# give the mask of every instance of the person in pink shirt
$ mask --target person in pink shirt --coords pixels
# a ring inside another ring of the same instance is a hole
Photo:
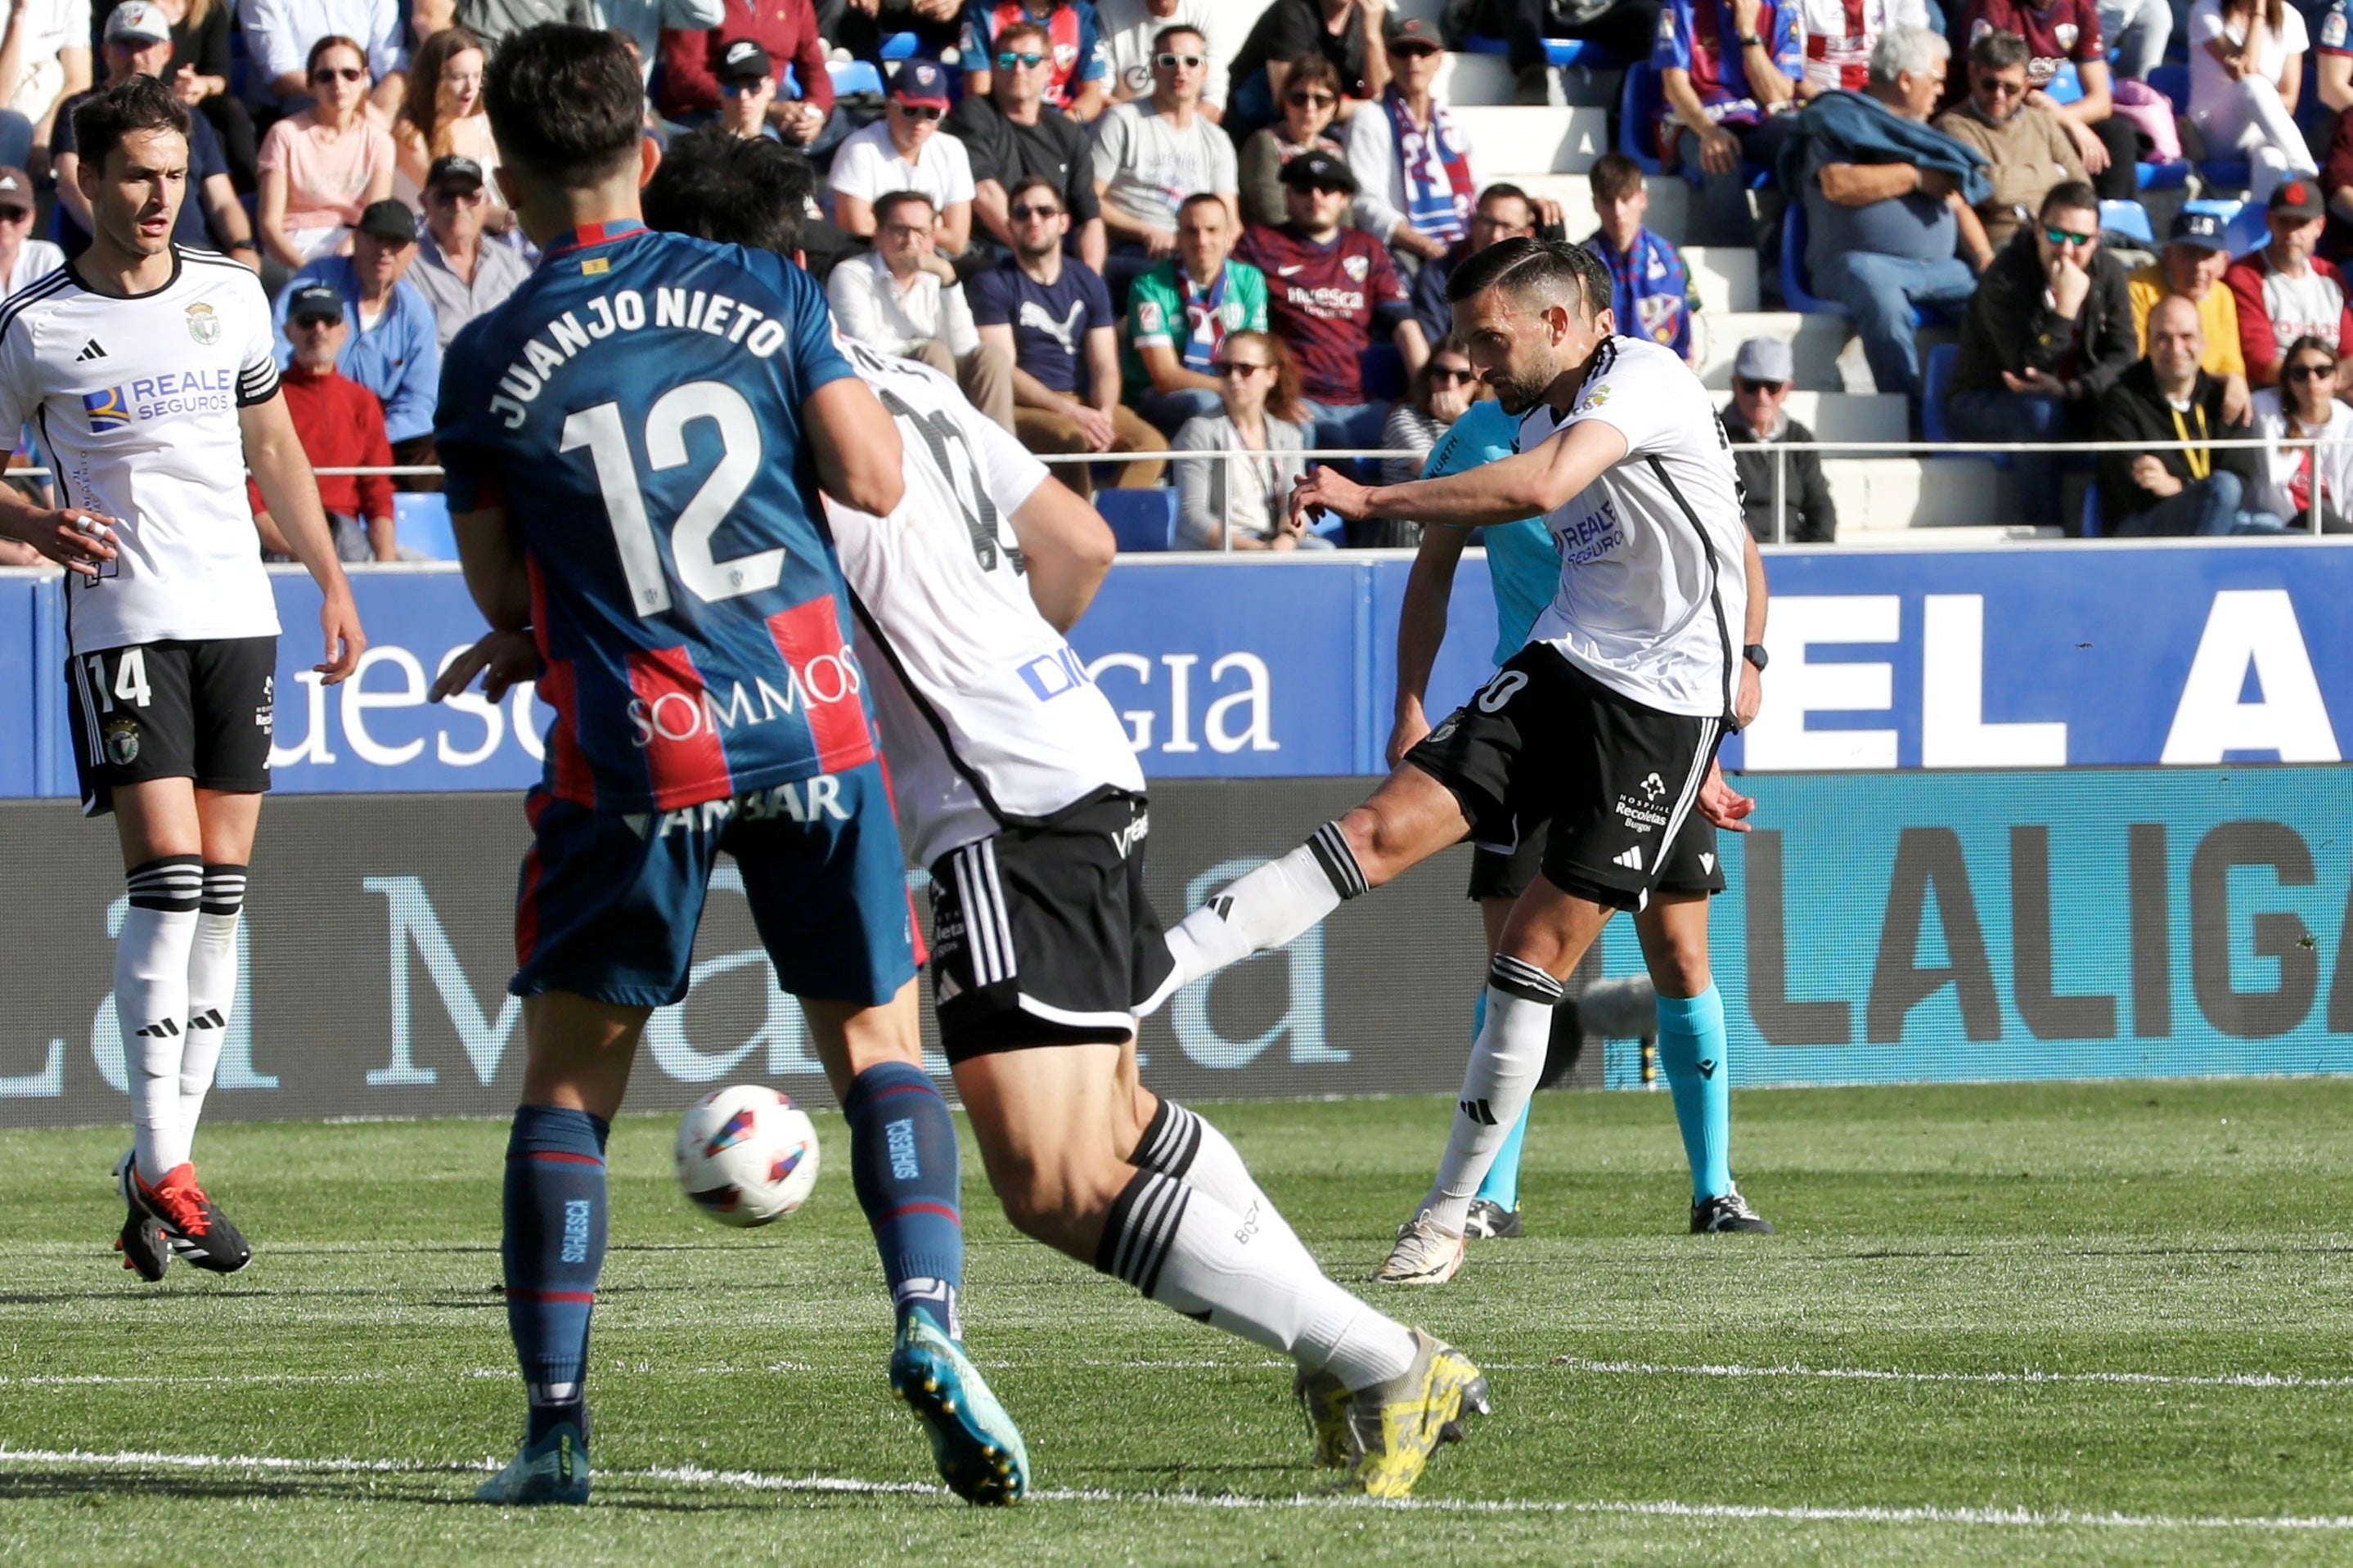
[[[371,204],[390,197],[398,160],[391,136],[366,115],[371,76],[360,44],[333,34],[319,40],[310,51],[308,73],[315,96],[312,106],[274,124],[262,141],[258,161],[260,175],[259,223],[267,254],[289,268],[299,269],[321,255],[341,253],[360,214]]]

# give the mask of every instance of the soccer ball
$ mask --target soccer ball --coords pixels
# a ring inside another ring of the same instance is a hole
[[[820,1173],[819,1147],[812,1121],[786,1095],[764,1086],[740,1085],[721,1089],[698,1101],[684,1116],[678,1131],[674,1152],[678,1176],[688,1198],[712,1218],[733,1227],[760,1226],[794,1212],[806,1201]]]

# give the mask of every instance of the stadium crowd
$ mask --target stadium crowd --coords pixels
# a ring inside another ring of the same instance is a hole
[[[1906,398],[1911,432],[2045,446],[2016,461],[2027,521],[2081,528],[2060,506],[2069,441],[2341,435],[2350,411],[2326,396],[2353,311],[2334,258],[2353,249],[2353,55],[2342,0],[2306,15],[2281,0],[1479,0],[1448,8],[1448,29],[1370,0],[58,0],[12,11],[0,47],[0,264],[14,292],[89,244],[69,110],[90,87],[153,73],[197,111],[183,238],[248,263],[272,292],[299,427],[316,463],[429,468],[440,355],[459,329],[511,293],[534,260],[501,202],[481,81],[501,41],[543,19],[613,28],[645,69],[645,135],[759,137],[813,161],[824,198],[808,254],[845,335],[949,373],[981,410],[1040,454],[1118,456],[1061,469],[1082,488],[1175,485],[1176,548],[1282,549],[1412,543],[1410,525],[1302,535],[1280,504],[1307,450],[1344,447],[1424,454],[1483,391],[1451,329],[1445,282],[1466,256],[1514,235],[1581,240],[1609,265],[1619,325],[1699,361],[1698,290],[1679,247],[1645,225],[1651,180],[1689,179],[1694,240],[1756,250],[1765,303],[1847,313],[1877,390]],[[1652,106],[1588,172],[1595,233],[1568,236],[1560,205],[1479,173],[1500,151],[1474,146],[1436,84],[1464,28],[1502,39],[1518,101],[1545,103],[1557,91],[1545,38],[1582,38],[1647,71]],[[2343,451],[2108,456],[2096,468],[2107,532],[2256,532],[2346,510]],[[1723,418],[1750,482],[1749,523],[1766,540],[1831,541],[1838,521],[1819,454],[1750,451],[1814,437],[1787,409],[1798,376],[1788,343],[1761,337],[1740,345]],[[2158,242],[2113,216],[2152,175],[2189,158],[2219,187],[2232,159],[2268,237],[2233,257],[2227,213],[2189,202]],[[396,558],[388,489],[335,483],[348,558]],[[1933,375],[1923,335],[1958,331],[1948,375]],[[2310,52],[2322,115],[2297,117]]]

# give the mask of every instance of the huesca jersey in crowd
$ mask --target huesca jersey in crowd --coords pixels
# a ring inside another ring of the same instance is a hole
[[[30,420],[58,477],[59,503],[118,519],[118,560],[99,578],[69,574],[65,592],[70,651],[83,653],[166,640],[237,639],[276,635],[280,628],[269,580],[261,565],[246,489],[239,409],[274,397],[279,386],[269,300],[251,270],[221,256],[174,247],[173,278],[158,289],[126,299],[84,288],[70,265],[35,282],[0,306],[0,429],[16,431]]]
[[[437,433],[453,511],[507,506],[524,540],[535,633],[546,668],[537,689],[559,715],[548,740],[545,786],[560,798],[618,813],[677,808],[860,765],[873,757],[872,733],[800,408],[816,389],[854,373],[833,343],[825,296],[805,272],[773,255],[624,225],[589,226],[556,240],[512,297],[461,331],[445,359]]]
[[[1143,795],[1145,785],[1124,727],[1079,658],[1036,607],[1010,518],[1049,476],[1045,466],[967,402],[951,381],[927,366],[849,345],[846,353],[899,426],[906,493],[888,521],[828,501],[843,571],[859,614],[858,647],[872,694],[901,820],[922,866],[1011,825],[1039,822],[1106,788]]]
[[[1285,341],[1300,367],[1306,395],[1315,401],[1343,405],[1365,403],[1359,359],[1377,324],[1389,324],[1410,316],[1410,298],[1382,242],[1354,227],[1343,228],[1331,242],[1320,244],[1287,226],[1248,228],[1234,256],[1261,270],[1266,279],[1269,318],[1274,333]]]

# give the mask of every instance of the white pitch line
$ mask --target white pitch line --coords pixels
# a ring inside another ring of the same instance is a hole
[[[2031,1529],[2090,1528],[2149,1531],[2353,1532],[2353,1516],[2178,1516],[2013,1508],[1785,1506],[1697,1503],[1676,1500],[1576,1500],[1418,1499],[1388,1502],[1312,1494],[1259,1497],[1196,1492],[1044,1488],[1026,1494],[1031,1502],[1120,1503],[1232,1510],[1372,1509],[1383,1511],[1493,1514],[1633,1516],[1705,1521],[1941,1524]],[[338,1474],[470,1474],[496,1470],[496,1459],[452,1462],[37,1449],[0,1447],[0,1462],[123,1468],[165,1468]],[[770,1492],[947,1498],[945,1490],[934,1485],[811,1475],[797,1477],[683,1466],[604,1473],[607,1479],[649,1480]]]
[[[1694,1376],[1723,1378],[1795,1378],[1906,1383],[2006,1384],[2087,1384],[2141,1386],[2179,1386],[2328,1390],[2353,1387],[2353,1378],[2306,1376],[2267,1373],[2244,1373],[2211,1375],[2166,1374],[2117,1372],[1925,1372],[1854,1368],[1818,1368],[1797,1364],[1758,1367],[1732,1364],[1682,1364],[1594,1361],[1562,1355],[1545,1364],[1550,1367],[1589,1373]]]

